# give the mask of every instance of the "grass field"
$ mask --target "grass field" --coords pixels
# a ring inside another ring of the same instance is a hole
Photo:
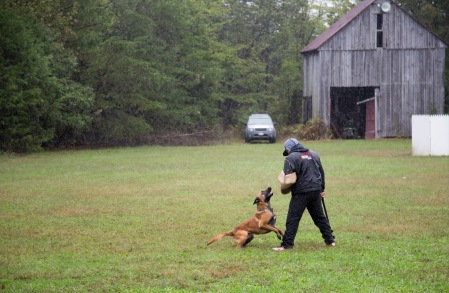
[[[449,157],[412,157],[410,140],[369,140],[308,142],[303,143],[320,154],[326,173],[326,205],[337,242],[336,248],[325,247],[320,235],[306,211],[301,222],[294,249],[276,253],[270,249],[280,244],[274,233],[257,236],[246,248],[238,250],[229,236],[207,247],[206,242],[214,235],[231,229],[254,214],[253,200],[258,191],[272,185],[275,194],[271,200],[278,217],[277,227],[284,229],[289,197],[280,193],[276,178],[283,165],[282,144],[234,144],[199,147],[148,147],[48,152],[22,156],[0,155],[0,291],[9,292],[329,292],[449,292]]]

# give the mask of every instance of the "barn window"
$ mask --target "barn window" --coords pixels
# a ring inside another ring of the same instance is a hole
[[[376,34],[377,47],[379,48],[383,47],[383,14],[377,14],[377,36]]]
[[[383,28],[383,14],[377,14],[377,30],[382,30]]]
[[[382,31],[378,31],[377,34],[377,47],[380,48],[382,47],[383,39],[383,35]]]

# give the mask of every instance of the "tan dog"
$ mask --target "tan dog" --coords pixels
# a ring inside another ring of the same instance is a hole
[[[232,230],[228,232],[224,232],[217,235],[210,239],[207,244],[208,245],[220,239],[225,236],[232,236],[237,244],[237,248],[241,248],[245,246],[254,239],[254,234],[265,234],[271,232],[276,232],[278,239],[282,239],[283,232],[279,229],[275,227],[276,217],[270,203],[270,199],[273,194],[270,186],[264,191],[262,191],[257,195],[253,204],[257,204],[256,213],[255,215],[246,221],[238,225]]]

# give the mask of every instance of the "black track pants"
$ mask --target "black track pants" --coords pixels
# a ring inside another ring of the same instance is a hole
[[[295,238],[298,230],[300,220],[306,208],[311,216],[314,223],[319,229],[326,244],[334,242],[334,237],[332,234],[331,228],[322,208],[320,192],[318,191],[311,192],[292,195],[289,207],[286,223],[286,230],[281,245],[288,248],[293,247]]]

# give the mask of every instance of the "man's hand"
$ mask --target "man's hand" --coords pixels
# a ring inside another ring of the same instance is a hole
[[[325,198],[325,192],[324,191],[320,193],[321,197],[321,198]]]

